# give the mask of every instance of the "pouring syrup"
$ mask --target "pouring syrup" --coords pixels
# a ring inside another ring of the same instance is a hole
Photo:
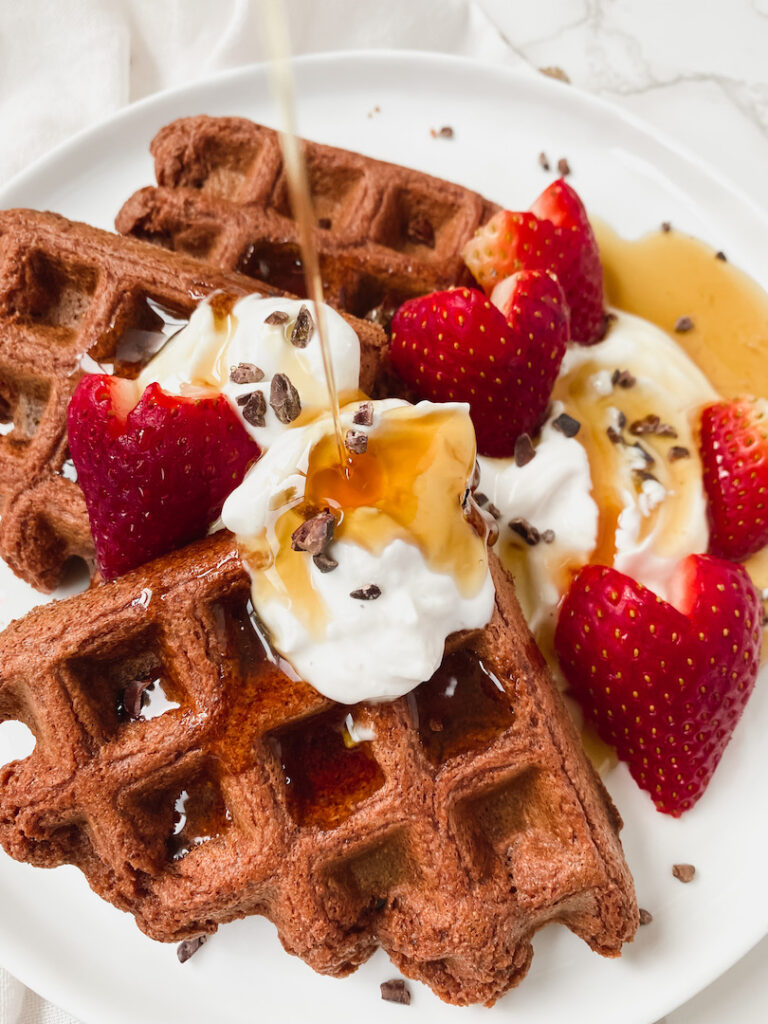
[[[315,316],[328,392],[339,462],[342,467],[347,467],[347,456],[342,432],[339,402],[330,350],[323,300],[323,290],[318,258],[313,237],[315,219],[305,159],[300,140],[297,135],[296,107],[294,81],[290,61],[290,42],[286,14],[281,0],[263,0],[264,20],[268,50],[271,55],[270,70],[272,90],[280,112],[281,127],[279,136],[293,214],[298,226],[307,295],[314,304]]]

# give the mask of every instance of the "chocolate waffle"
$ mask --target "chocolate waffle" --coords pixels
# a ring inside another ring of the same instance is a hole
[[[99,895],[134,915],[140,927],[156,940],[175,941],[214,931],[222,922],[261,913],[273,921],[285,948],[325,975],[346,976],[382,945],[405,975],[424,981],[449,1003],[492,1002],[524,977],[532,957],[531,936],[542,925],[559,920],[603,955],[615,955],[634,934],[639,913],[618,837],[620,818],[583,754],[578,737],[522,617],[509,579],[491,554],[497,597],[493,619],[483,631],[453,637],[439,672],[405,699],[373,706],[342,707],[330,702],[269,656],[249,613],[249,583],[231,535],[223,532],[79,596],[38,608],[0,635],[0,720],[19,719],[33,731],[38,743],[29,758],[0,768],[0,841],[11,856],[41,866],[76,864]],[[355,723],[372,728],[374,739],[354,744],[343,723],[350,712]],[[153,709],[160,695],[168,703],[160,716]]]
[[[464,243],[499,208],[476,193],[423,173],[310,141],[303,143],[317,224],[314,234],[327,300],[341,310],[386,324],[404,300],[449,286],[472,282],[460,254]],[[276,131],[240,118],[198,116],[177,120],[161,130],[151,144],[158,186],[141,189],[126,202],[115,221],[118,231],[202,258],[216,266],[248,274],[300,295],[305,294],[297,224],[292,217],[287,183]]]
[[[68,221],[53,214],[17,210],[0,213],[0,516],[0,555],[22,579],[43,590],[52,590],[59,581],[65,561],[74,555],[92,562],[94,552],[85,504],[66,447],[66,410],[86,355],[121,376],[135,376],[161,341],[184,324],[197,303],[217,290],[239,296],[254,292],[278,295],[279,289],[241,275],[220,272],[189,257]],[[382,376],[387,340],[377,326],[348,318],[361,340],[361,386],[371,391]]]

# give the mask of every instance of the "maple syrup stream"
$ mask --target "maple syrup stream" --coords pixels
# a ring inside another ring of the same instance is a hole
[[[281,0],[263,0],[263,7],[272,91],[279,108],[281,127],[279,134],[292,208],[298,227],[307,294],[314,304],[316,325],[319,337],[340,466],[346,469],[347,461],[341,425],[339,403],[327,332],[327,327],[323,303],[323,291],[318,258],[313,239],[315,220],[304,153],[297,134],[295,93],[293,75],[290,63],[290,43],[286,14]]]

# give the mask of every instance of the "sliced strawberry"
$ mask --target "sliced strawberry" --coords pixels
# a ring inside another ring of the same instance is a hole
[[[615,746],[639,786],[649,792],[658,810],[676,816],[691,807],[704,793],[753,688],[759,667],[762,614],[758,594],[743,567],[706,555],[691,555],[679,564],[672,585],[675,607],[615,569],[593,565],[584,567],[576,577],[561,609],[555,640],[560,663],[573,692],[605,741]]]
[[[406,302],[397,312],[392,322],[391,354],[394,367],[405,382],[423,398],[440,402],[451,401],[469,402],[480,454],[499,456],[513,455],[515,439],[523,432],[532,433],[542,422],[568,341],[568,312],[561,287],[551,274],[527,271],[515,275],[506,298],[506,317],[479,290],[462,288],[436,293]]]
[[[735,560],[747,558],[768,544],[768,420],[765,403],[743,399],[729,403],[721,402],[705,407],[701,417],[700,446],[710,528],[710,553]]]
[[[157,383],[149,385],[134,408],[135,392],[133,383],[105,375],[87,375],[80,381],[68,408],[68,438],[70,450],[86,500],[100,570],[108,580],[205,534],[221,510],[225,498],[240,483],[250,463],[259,457],[260,451],[223,395],[198,399],[180,397],[164,392]]]
[[[604,338],[606,326],[604,307],[602,266],[596,241],[584,207],[577,193],[560,178],[547,188],[527,212],[500,211],[485,224],[465,246],[463,255],[470,272],[489,295],[504,278],[522,269],[548,270],[556,274],[563,288],[571,313],[571,335],[573,340],[583,344],[592,344]]]

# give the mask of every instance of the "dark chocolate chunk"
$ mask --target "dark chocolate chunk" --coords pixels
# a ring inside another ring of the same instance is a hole
[[[353,416],[353,423],[358,425],[369,426],[373,425],[373,403],[369,401],[361,404]]]
[[[621,431],[626,427],[627,419],[626,415],[623,411],[619,410],[618,413],[618,427]]]
[[[636,451],[640,455],[641,455],[647,465],[651,465],[655,464],[655,459],[652,454],[645,449],[639,442],[636,442],[631,445],[627,445],[627,447]]]
[[[569,163],[567,159],[561,156],[557,163],[557,169],[559,174],[563,177],[570,175],[571,171]]]
[[[264,376],[264,372],[259,367],[252,363],[242,362],[230,369],[230,380],[236,384],[244,384],[257,383],[263,380]]]
[[[636,383],[636,378],[627,370],[623,370],[615,369],[611,378],[612,385],[627,389],[633,387]]]
[[[669,233],[672,228],[671,222],[667,221],[661,222],[660,228],[663,233]]]
[[[484,512],[475,500],[474,495],[470,498],[467,491],[467,500],[463,504],[465,517],[477,535],[486,541],[489,546],[493,546],[498,539],[499,531],[495,520],[490,516],[490,508]]]
[[[374,909],[377,911],[381,911],[386,908],[388,902],[387,898],[381,897],[376,897],[374,905]]]
[[[331,219],[327,217],[320,217],[317,222],[317,226],[322,229],[327,230],[331,229]]]
[[[552,422],[552,426],[569,438],[576,436],[580,429],[581,424],[578,420],[566,413],[562,413]]]
[[[482,492],[476,492],[473,497],[476,504],[481,508],[488,505],[489,501],[488,497]]]
[[[194,938],[182,941],[177,948],[177,955],[179,962],[183,964],[201,948],[208,940],[208,936],[204,934]]]
[[[727,257],[725,253],[721,250],[720,250],[715,253],[715,258],[723,262],[727,262]]]
[[[669,461],[677,461],[677,460],[690,457],[690,451],[687,447],[675,445],[671,447],[668,453]]]
[[[524,518],[520,517],[512,520],[508,524],[510,529],[521,537],[528,546],[535,546],[541,539],[541,534],[537,528]]]
[[[239,396],[237,400],[237,404],[242,406],[243,418],[251,425],[257,427],[264,427],[267,407],[265,395],[261,391],[253,392],[246,396]]]
[[[647,910],[643,908],[639,908],[639,925],[644,926],[650,924],[653,920],[653,915]]]
[[[526,432],[517,437],[514,447],[514,457],[516,465],[520,467],[527,465],[535,456],[536,452],[530,437]]]
[[[308,308],[305,304],[302,304],[296,319],[290,340],[293,345],[298,348],[305,348],[308,344],[314,331],[314,323]]]
[[[555,531],[551,529],[547,529],[541,532],[541,540],[545,543],[553,543],[555,539]]]
[[[674,324],[674,331],[677,333],[684,333],[688,332],[694,328],[694,322],[690,316],[680,316]]]
[[[122,705],[128,718],[135,721],[141,717],[141,712],[144,705],[144,694],[146,690],[152,683],[152,678],[130,680],[123,692],[122,699]]]
[[[280,325],[288,322],[290,318],[289,314],[287,312],[278,310],[273,312],[266,318],[264,322],[269,325]]]
[[[694,865],[682,863],[673,865],[672,872],[674,877],[686,884],[692,881],[696,872]]]
[[[352,454],[362,454],[366,452],[368,444],[368,435],[363,431],[348,429],[345,435],[345,446]]]
[[[326,553],[322,552],[313,556],[313,561],[315,565],[321,573],[327,573],[338,567],[338,562]]]
[[[350,593],[350,597],[359,600],[367,601],[376,599],[381,596],[381,590],[379,586],[375,584],[367,584],[351,592]]]
[[[647,470],[635,469],[633,473],[636,479],[641,482],[650,481],[659,482],[657,477],[652,473]]]
[[[491,502],[488,504],[487,509],[488,514],[493,517],[494,520],[499,520],[501,517],[501,512],[495,504]]]
[[[394,979],[381,983],[380,987],[382,999],[388,1001],[405,1005],[410,1005],[411,999],[411,994],[404,980],[400,979]]]
[[[286,374],[278,373],[272,378],[269,403],[280,422],[286,424],[293,422],[299,415],[301,411],[301,401],[297,391]]]
[[[641,419],[636,420],[631,423],[629,427],[629,432],[635,436],[641,436],[647,434],[657,435],[663,437],[676,438],[678,435],[674,427],[669,424],[663,423],[657,415],[653,414],[649,414]]]
[[[423,214],[416,214],[409,222],[406,233],[408,240],[417,244],[422,244],[430,248],[434,248],[435,244],[435,235],[434,228],[430,220]]]
[[[308,519],[293,531],[291,539],[293,551],[305,551],[313,555],[318,555],[323,553],[333,538],[335,525],[335,520],[329,509],[325,509]]]
[[[624,440],[621,435],[619,431],[613,426],[609,426],[606,431],[610,441],[614,444],[624,443]]]
[[[539,153],[538,160],[539,165],[543,170],[548,172],[551,168],[550,163],[544,151]]]
[[[489,514],[482,513],[488,527],[486,539],[487,546],[492,547],[495,545],[499,538],[500,531],[499,530],[498,524],[495,518],[491,518]]]

